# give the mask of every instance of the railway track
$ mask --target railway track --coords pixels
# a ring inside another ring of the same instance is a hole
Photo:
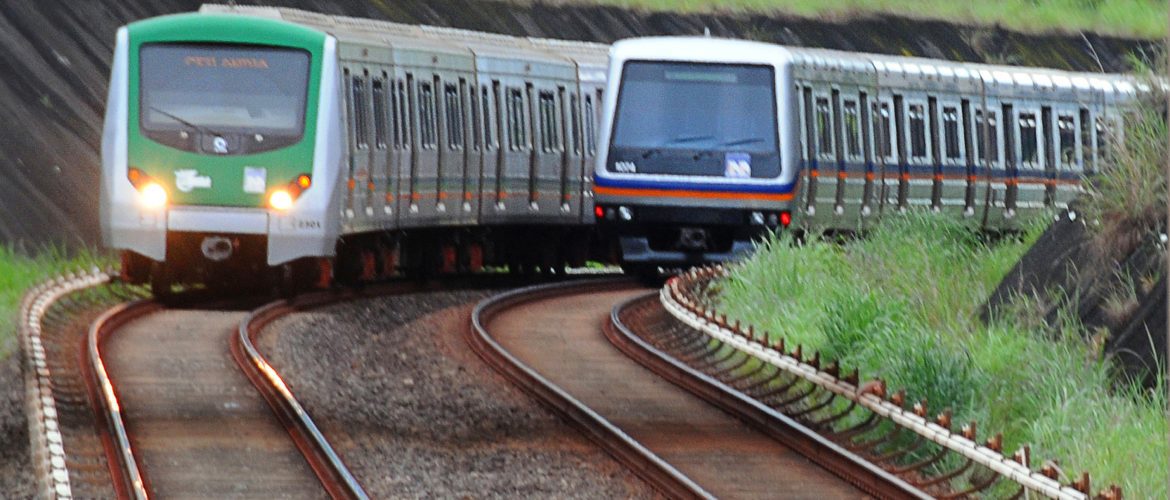
[[[628,281],[605,280],[529,288],[503,294],[483,302],[474,311],[468,337],[474,349],[491,365],[581,428],[592,439],[665,493],[677,497],[714,497],[863,498],[866,493],[815,464],[793,450],[733,416],[715,408],[639,365],[613,346],[602,331],[614,304],[649,292]]]
[[[33,370],[28,370],[29,406],[34,454],[42,496],[53,498],[121,497],[126,498],[259,495],[292,498],[367,498],[281,379],[251,343],[267,324],[285,314],[346,299],[350,294],[319,294],[275,302],[247,313],[247,299],[212,302],[191,297],[183,307],[167,307],[145,298],[141,290],[112,283],[106,273],[94,272],[83,276],[54,281],[30,293],[23,308],[22,336]],[[378,293],[394,293],[398,288],[379,288]],[[93,426],[95,409],[101,425]]]

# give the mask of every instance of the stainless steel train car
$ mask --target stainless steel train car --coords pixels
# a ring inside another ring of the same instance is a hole
[[[796,226],[821,230],[860,231],[876,222],[882,214],[917,207],[965,216],[986,229],[1008,229],[1029,213],[1063,207],[1081,191],[1081,180],[1107,163],[1109,138],[1118,138],[1122,109],[1133,102],[1139,86],[1128,76],[950,62],[926,59],[787,47],[700,37],[662,37],[621,41],[612,46],[601,147],[594,170],[599,229],[620,241],[621,258],[630,268],[731,259],[751,249],[751,238],[778,227]]]
[[[218,283],[269,273],[290,285],[327,281],[332,275],[352,281],[404,269],[451,270],[507,263],[518,269],[583,262],[589,250],[593,210],[587,177],[597,147],[596,129],[604,83],[605,45],[522,38],[316,14],[293,9],[207,5],[198,12],[134,22],[118,31],[103,139],[102,230],[105,245],[122,252],[125,278],[150,283],[161,294],[178,282]]]

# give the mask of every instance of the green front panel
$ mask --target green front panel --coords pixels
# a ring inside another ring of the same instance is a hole
[[[246,167],[265,168],[267,173],[266,191],[293,181],[299,174],[312,172],[325,33],[282,21],[243,16],[200,14],[181,14],[144,20],[129,25],[129,73],[128,154],[129,166],[138,168],[167,188],[171,205],[198,205],[252,207],[264,206],[266,193],[248,193],[244,191],[244,172]],[[302,49],[309,55],[307,89],[304,114],[304,129],[299,141],[278,149],[251,154],[219,155],[192,152],[165,145],[146,136],[140,125],[141,108],[140,89],[142,82],[140,71],[140,57],[143,46],[151,43],[178,43],[223,44],[225,48],[235,44],[257,47]],[[197,176],[210,178],[211,187],[182,192],[176,187],[176,170],[194,170]]]

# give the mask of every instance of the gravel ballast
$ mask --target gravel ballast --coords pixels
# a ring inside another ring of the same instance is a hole
[[[468,347],[462,335],[474,303],[488,295],[484,291],[429,293],[362,300],[289,317],[271,326],[261,340],[261,347],[369,493],[376,497],[558,497],[562,498],[654,497],[657,493],[545,408],[530,399],[481,362]]]
[[[29,453],[30,445],[25,405],[25,387],[20,364],[21,354],[18,349],[0,359],[0,495],[4,498],[31,498],[35,496],[35,481]]]

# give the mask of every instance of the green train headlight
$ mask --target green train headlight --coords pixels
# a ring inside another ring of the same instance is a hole
[[[275,190],[270,193],[268,197],[268,205],[272,208],[280,211],[284,211],[290,209],[297,198],[303,191],[311,187],[311,177],[307,174],[301,174],[293,181],[286,186]]]
[[[166,206],[168,199],[168,194],[165,188],[159,183],[136,167],[129,167],[127,175],[128,179],[137,191],[139,195],[138,198],[139,203],[142,207],[153,210],[159,209]]]

